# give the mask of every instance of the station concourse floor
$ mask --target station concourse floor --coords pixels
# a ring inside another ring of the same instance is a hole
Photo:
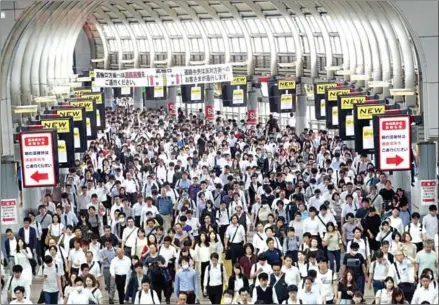
[[[42,280],[36,277],[33,282],[32,288],[31,301],[35,304],[37,303],[39,295],[42,289]],[[374,298],[373,291],[367,289],[367,284],[366,286],[365,297],[368,304],[372,302]],[[227,275],[231,274],[231,260],[223,260],[226,270]],[[204,298],[200,292],[201,299],[200,297],[200,304],[210,304],[209,298]],[[101,290],[104,296],[104,304],[108,304],[108,300],[107,293],[103,288]],[[171,300],[171,304],[176,304],[176,299],[173,293]],[[249,235],[250,242],[253,238],[253,231]],[[117,291],[115,297],[115,303],[118,304],[117,299]],[[164,298],[162,298],[162,304],[166,304]]]

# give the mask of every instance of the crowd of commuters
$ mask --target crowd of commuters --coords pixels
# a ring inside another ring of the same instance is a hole
[[[2,303],[30,304],[33,279],[38,276],[44,281],[38,304],[103,304],[104,298],[111,304],[149,304],[170,303],[174,294],[178,304],[196,304],[203,296],[214,304],[364,304],[365,289],[373,290],[376,304],[438,304],[437,274],[438,266],[438,219],[436,205],[430,206],[428,215],[424,217],[410,211],[410,203],[403,189],[394,187],[387,173],[377,171],[366,155],[357,155],[335,136],[329,136],[327,132],[306,130],[298,135],[293,125],[280,129],[274,117],[264,125],[249,126],[246,122],[218,118],[215,122],[207,122],[199,114],[186,117],[180,109],[176,118],[168,117],[164,110],[140,111],[128,106],[106,110],[107,130],[90,147],[57,188],[28,204],[38,206],[37,210],[29,212],[17,233],[7,228],[2,263],[10,274],[1,281]]]

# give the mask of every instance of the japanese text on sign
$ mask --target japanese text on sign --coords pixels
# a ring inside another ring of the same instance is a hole
[[[32,133],[22,133],[20,142],[23,176],[23,183],[24,187],[54,186],[56,183],[54,152],[53,133],[51,130],[46,132]]]
[[[187,67],[178,67],[159,69],[135,69],[115,71],[109,70],[95,70],[95,85],[99,87],[146,87],[182,85],[209,83],[216,83],[229,81],[233,81],[233,73],[232,65],[228,64],[222,64],[218,65],[195,66]]]
[[[1,219],[2,225],[8,225],[17,224],[17,204],[16,199],[2,199],[0,204],[1,210]]]
[[[437,190],[438,192],[437,186],[437,182],[434,180],[422,180],[420,181],[421,191],[421,204],[424,205],[428,205],[435,204],[438,200],[438,195]]]

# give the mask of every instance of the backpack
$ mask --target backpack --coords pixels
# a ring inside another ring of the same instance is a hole
[[[221,262],[220,266],[221,274],[221,281],[224,282],[224,266]],[[211,265],[210,265],[206,268],[208,268],[207,273],[208,275],[207,284],[209,287],[210,281],[210,273]]]
[[[143,289],[140,289],[138,295],[138,301],[140,305],[141,296],[143,292]],[[150,288],[151,294],[152,304],[156,304],[154,299],[154,295],[151,289]]]

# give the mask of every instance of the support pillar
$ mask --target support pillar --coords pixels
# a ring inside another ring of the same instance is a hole
[[[299,134],[303,132],[306,127],[306,109],[307,107],[306,102],[307,98],[306,95],[297,96],[296,101],[296,134]]]
[[[4,233],[6,229],[10,228],[16,233],[21,226],[22,228],[22,224],[24,216],[23,211],[29,209],[30,204],[34,203],[38,204],[40,198],[38,195],[32,199],[28,199],[24,197],[24,190],[30,190],[28,189],[23,189],[23,205],[24,206],[20,207],[20,202],[18,186],[17,186],[15,178],[16,175],[15,170],[15,164],[12,162],[1,162],[1,172],[2,178],[0,182],[1,184],[1,199],[15,199],[17,203],[16,211],[17,215],[17,220],[16,224],[1,224],[1,233]]]
[[[215,121],[215,106],[214,93],[214,89],[212,84],[207,84],[206,87],[205,109],[205,120],[211,122]]]
[[[257,125],[258,123],[258,107],[257,96],[256,91],[252,88],[248,93],[247,113],[247,123],[250,125]]]
[[[133,95],[134,105],[135,109],[138,109],[143,110],[143,99],[142,88],[138,87],[135,87],[134,90]]]
[[[176,119],[177,117],[177,104],[176,106],[177,98],[177,87],[175,86],[172,86],[168,87],[168,97],[167,108],[168,114],[170,118],[173,117]]]
[[[429,213],[429,205],[422,205],[420,196],[421,182],[423,180],[437,180],[436,173],[437,164],[436,145],[434,142],[422,142],[417,144],[418,145],[419,163],[419,168],[418,179],[416,182],[416,189],[418,190],[414,195],[418,197],[415,202],[419,205],[419,212],[422,217]],[[434,204],[438,205],[437,200]]]
[[[104,93],[105,107],[112,107],[113,105],[113,98],[114,100],[113,92],[113,88],[104,88]]]

